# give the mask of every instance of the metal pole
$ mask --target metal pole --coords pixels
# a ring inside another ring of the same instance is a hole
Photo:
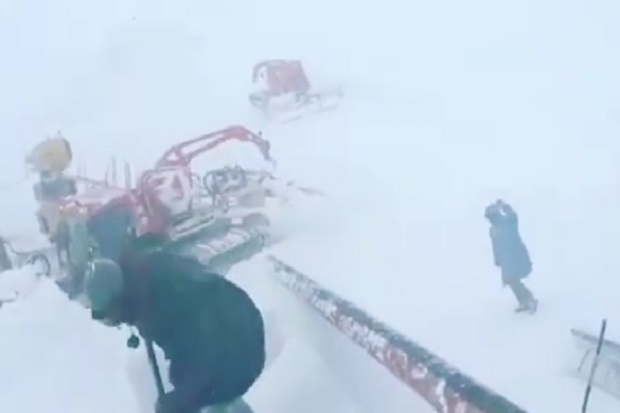
[[[581,413],[586,413],[587,411],[590,396],[591,392],[592,384],[597,368],[604,339],[606,328],[607,320],[603,318],[597,344],[596,351],[593,361],[583,401]]]

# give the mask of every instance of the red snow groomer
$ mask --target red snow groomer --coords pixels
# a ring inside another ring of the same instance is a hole
[[[314,113],[334,109],[338,104],[342,96],[342,91],[338,88],[320,90],[311,84],[300,60],[266,60],[255,64],[252,75],[252,82],[254,90],[249,97],[252,105],[262,111],[271,120],[288,121],[298,119],[309,113]]]
[[[119,260],[129,236],[150,248],[172,248],[180,253],[197,256],[202,262],[215,268],[224,268],[246,254],[253,254],[270,240],[271,217],[283,206],[288,204],[294,191],[305,193],[309,191],[296,187],[290,182],[281,182],[274,177],[269,143],[259,133],[255,133],[242,126],[232,126],[171,146],[156,162],[153,167],[140,175],[135,186],[122,187],[94,181],[82,191],[70,194],[55,201],[59,211],[61,231],[54,241],[57,248],[65,253],[67,267],[62,271],[68,282],[64,289],[71,294],[74,288],[71,273],[78,274],[94,255]],[[198,156],[230,141],[250,143],[257,148],[266,166],[257,170],[247,169],[237,165],[229,165],[219,168],[202,169],[193,162]],[[87,178],[75,177],[80,181]]]

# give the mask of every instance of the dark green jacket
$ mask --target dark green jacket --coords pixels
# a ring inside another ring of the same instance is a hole
[[[206,406],[230,401],[244,394],[256,380],[262,371],[265,361],[264,327],[262,315],[246,292],[223,277],[209,272],[196,260],[174,254],[159,252],[150,254],[134,253],[123,260],[122,266],[127,282],[126,294],[123,300],[122,318],[125,323],[136,326],[142,336],[153,341],[162,348],[170,362],[170,378],[178,395],[188,403],[188,411]]]

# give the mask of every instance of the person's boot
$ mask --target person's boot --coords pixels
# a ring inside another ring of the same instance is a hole
[[[520,303],[518,307],[514,310],[516,313],[520,313],[524,312],[529,311],[529,307],[530,308],[528,304]]]
[[[513,310],[517,313],[524,312],[528,310],[528,300],[523,290],[523,285],[520,285],[518,281],[514,281],[507,283],[513,293],[518,303],[518,307]]]
[[[515,311],[515,312],[519,313],[526,312],[532,313],[536,311],[537,305],[537,301],[534,297],[530,290],[519,280],[509,284],[519,304]]]
[[[531,291],[526,286],[522,284],[523,288],[523,294],[524,300],[522,300],[526,302],[526,311],[531,314],[535,313],[537,309],[538,303],[537,299],[536,299]]]
[[[520,313],[526,312],[532,314],[536,312],[538,304],[538,300],[532,296],[526,301],[520,302],[518,307],[515,310],[515,312]]]

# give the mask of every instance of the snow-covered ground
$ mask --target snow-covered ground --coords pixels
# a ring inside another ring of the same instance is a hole
[[[136,0],[93,5],[67,0],[48,5],[36,0],[0,6],[0,40],[5,56],[0,75],[5,80],[0,102],[0,145],[7,174],[1,178],[0,232],[13,234],[34,228],[34,206],[23,180],[22,156],[31,144],[59,129],[74,143],[76,155],[97,174],[113,153],[144,168],[173,142],[234,123],[261,128],[273,143],[280,173],[328,192],[331,211],[272,252],[353,301],[530,411],[564,412],[578,409],[584,384],[567,375],[577,362],[567,329],[578,326],[595,332],[602,317],[609,317],[611,337],[620,338],[617,316],[619,222],[620,94],[620,4],[604,0],[530,0],[509,4],[485,0],[414,3],[395,0],[354,3],[227,0],[169,2]],[[15,411],[66,411],[69,400],[77,410],[135,412],[134,400],[124,372],[126,334],[91,323],[85,311],[67,301],[50,285],[44,283],[25,300],[0,309],[1,355],[0,402]],[[343,81],[347,98],[340,110],[286,125],[263,125],[247,107],[245,91],[252,63],[266,57],[301,57]],[[542,303],[535,318],[512,314],[513,300],[492,265],[483,207],[500,196],[513,204],[520,214],[523,236],[531,251],[535,270],[529,282]],[[289,391],[291,405],[316,409],[322,376],[313,390]],[[618,412],[619,403],[596,390],[589,413]],[[298,339],[287,357],[317,361],[322,356]],[[258,258],[237,268],[234,277],[266,277]],[[363,411],[359,400],[343,391],[329,399],[346,410]],[[252,395],[258,404],[269,405],[269,389]],[[294,375],[273,381],[294,383]]]
[[[3,333],[0,350],[3,373],[0,377],[0,402],[4,411],[36,412],[88,411],[105,413],[112,410],[127,412],[136,412],[136,404],[126,371],[126,348],[124,343],[128,335],[120,330],[110,329],[91,321],[89,313],[73,302],[69,302],[56,286],[45,280],[34,289],[30,274],[25,270],[2,273],[2,298],[10,296],[16,287],[29,293],[16,303],[4,305],[0,310],[0,328]],[[6,276],[12,278],[10,286],[5,281]]]

